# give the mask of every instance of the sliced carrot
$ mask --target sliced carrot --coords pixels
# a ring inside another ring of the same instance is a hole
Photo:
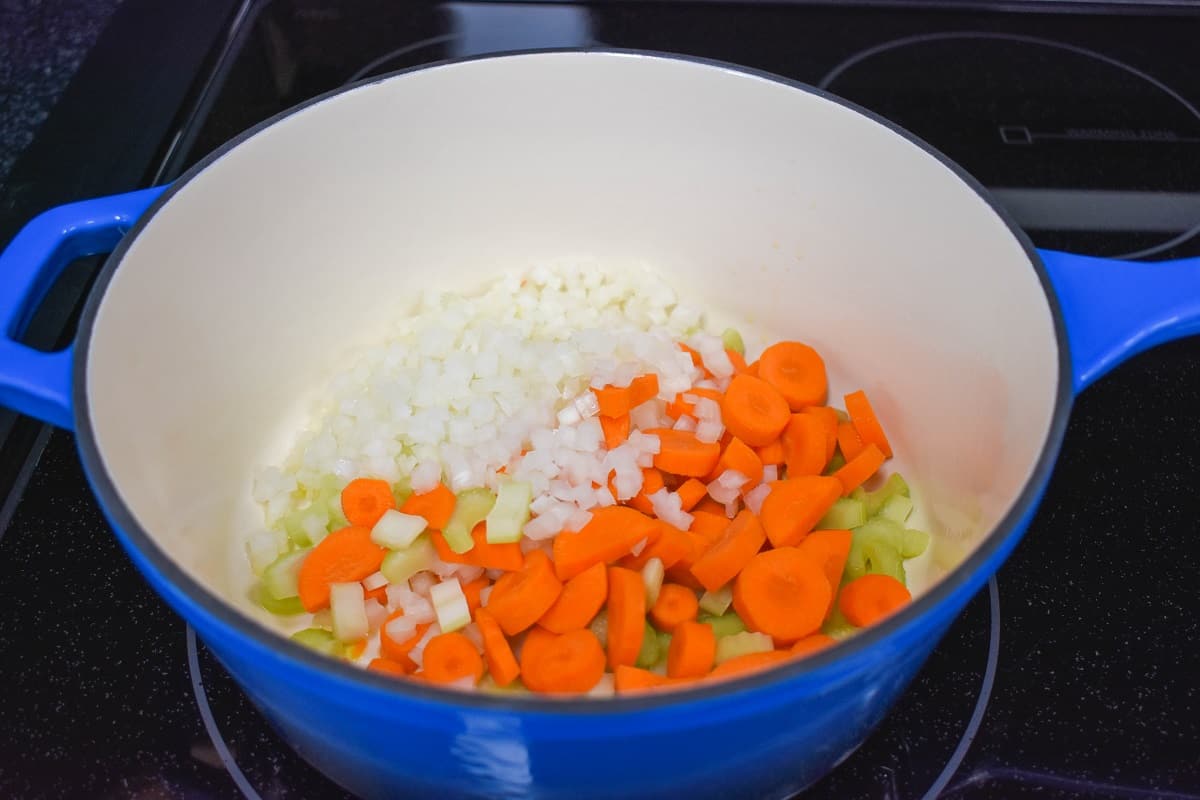
[[[629,500],[629,505],[648,515],[653,515],[653,507],[648,496],[657,491],[664,488],[665,484],[662,473],[656,468],[642,468],[643,484],[637,495]]]
[[[799,640],[794,643],[790,649],[793,654],[804,657],[820,651],[836,643],[836,640],[829,636],[821,633],[816,633]]]
[[[701,622],[688,621],[681,624],[674,629],[668,650],[667,665],[667,675],[672,678],[696,678],[704,676],[712,669],[716,651],[716,639],[712,626]]]
[[[721,516],[725,516],[725,508],[724,504],[718,502],[707,495],[707,487],[706,490],[706,496],[692,508],[693,513],[707,513]]]
[[[382,604],[387,604],[386,593],[387,586],[386,584],[369,591],[364,591],[364,599],[369,600],[373,599]]]
[[[868,573],[852,581],[842,588],[839,599],[838,606],[847,621],[858,627],[865,627],[875,623],[888,616],[911,601],[911,594],[903,583],[888,575]]]
[[[398,609],[387,617],[380,630],[380,648],[381,656],[388,660],[403,664],[411,670],[416,666],[409,656],[410,652],[421,639],[429,628],[429,623],[417,625],[412,636],[408,639],[403,641],[394,640],[388,633],[387,624],[397,618],[403,616],[403,609]]]
[[[520,570],[525,562],[518,543],[491,544],[486,541],[486,522],[480,522],[472,529],[471,536],[474,543],[473,547],[464,553],[459,554],[450,549],[441,532],[435,530],[430,536],[439,558],[445,562],[463,564],[481,567],[485,569],[498,569],[508,571]]]
[[[435,530],[442,530],[448,522],[453,512],[456,503],[454,493],[442,483],[427,493],[411,495],[399,508],[402,513],[423,517],[427,522],[429,527]]]
[[[619,665],[614,672],[614,681],[616,692],[620,694],[643,691],[671,683],[669,678],[650,671],[627,665]]]
[[[686,415],[695,417],[695,407],[691,401],[684,399],[685,394],[706,398],[714,401],[719,405],[723,398],[723,394],[715,389],[697,387],[676,395],[675,399],[667,404],[667,414],[673,419]]]
[[[487,610],[501,626],[506,634],[512,636],[532,626],[557,600],[562,590],[562,586],[548,557],[541,551],[536,550],[530,552],[522,569],[515,578],[502,587],[498,583],[490,595]]]
[[[618,565],[634,570],[641,570],[650,559],[658,558],[665,568],[670,568],[691,555],[692,545],[687,533],[664,522],[658,520],[659,530],[658,535],[651,538],[647,544],[637,556],[631,554],[621,559]]]
[[[821,422],[826,438],[826,450],[825,459],[826,465],[832,457],[837,446],[838,426],[839,421],[835,410],[827,406],[812,406],[803,409],[801,413],[808,414],[815,417]]]
[[[607,579],[606,564],[597,563],[565,582],[561,593],[555,602],[538,621],[541,626],[555,633],[565,633],[571,630],[582,629],[588,625],[604,605],[607,595]]]
[[[483,640],[484,654],[488,672],[498,686],[507,686],[520,675],[520,668],[511,646],[498,623],[485,608],[475,612],[474,619],[479,628]]]
[[[702,356],[699,352],[687,345],[679,341],[678,345],[680,349],[689,354],[691,358],[693,365],[700,368],[705,371],[706,375],[710,373],[704,368]]]
[[[726,349],[726,354],[733,366],[734,374],[739,374],[747,371],[748,366],[743,355],[734,350]]]
[[[892,458],[893,452],[887,437],[864,391],[860,390],[844,396],[847,412],[862,441],[866,444],[875,444],[887,458]]]
[[[568,580],[594,564],[612,562],[629,552],[637,543],[657,533],[657,521],[631,508],[613,505],[592,510],[592,518],[580,531],[573,533],[564,531],[556,536],[553,541],[554,567],[560,580]]]
[[[653,399],[659,394],[659,381],[657,373],[647,373],[647,374],[634,378],[629,387],[630,397],[630,407],[634,408],[649,400]]]
[[[697,511],[693,513],[693,521],[689,531],[702,535],[709,544],[716,541],[723,534],[730,524],[730,520],[723,511],[719,514],[703,511]]]
[[[628,414],[623,414],[617,417],[599,416],[600,422],[605,442],[605,447],[611,450],[619,446],[627,440],[630,430],[630,418]]]
[[[848,461],[852,460],[863,451],[864,445],[854,425],[849,422],[839,422],[837,426],[837,444],[844,458]]]
[[[825,468],[827,444],[826,432],[822,423],[816,416],[802,413],[793,414],[781,437],[787,465],[787,477],[792,478],[804,475],[820,475]]]
[[[756,453],[764,466],[770,465],[777,466],[783,465],[785,461],[784,447],[781,438],[761,447],[755,448]]]
[[[727,470],[732,470],[747,476],[750,480],[740,488],[743,492],[751,490],[762,481],[763,462],[752,448],[735,436],[723,449],[720,457],[715,467],[705,478],[708,483],[716,479]]]
[[[396,508],[396,502],[388,482],[380,479],[356,478],[348,483],[343,489],[340,496],[342,510],[347,521],[352,525],[370,528],[374,526],[387,510]]]
[[[469,610],[473,614],[481,607],[481,600],[480,596],[482,591],[492,583],[485,575],[461,586],[462,590],[467,601]]]
[[[709,679],[722,679],[746,673],[759,671],[788,660],[791,656],[790,652],[775,650],[771,651],[750,653],[732,658],[715,667],[709,675]]]
[[[841,584],[842,577],[851,547],[853,534],[847,530],[826,529],[828,530],[814,530],[795,546],[821,567],[835,594],[837,589]],[[826,612],[826,618],[833,605],[832,598]]]
[[[397,677],[407,676],[409,672],[408,666],[399,662],[390,660],[385,658],[375,658],[368,663],[367,669]]]
[[[672,474],[691,477],[701,477],[708,474],[716,464],[720,456],[721,448],[719,443],[702,442],[691,432],[673,429],[657,428],[648,430],[645,433],[657,435],[660,441],[660,452],[654,455],[653,464],[659,469]]]
[[[378,571],[387,550],[371,541],[371,530],[365,527],[349,526],[329,534],[307,555],[301,565],[298,577],[299,597],[306,611],[315,612],[329,606],[330,588],[331,583],[359,581]]]
[[[673,583],[663,583],[660,589],[659,596],[650,611],[651,619],[659,630],[670,632],[682,623],[696,619],[698,612],[698,598],[692,589]]]
[[[771,483],[771,490],[763,502],[760,511],[760,518],[765,531],[773,546],[778,547],[798,544],[815,526],[842,493],[842,484],[838,479],[825,476],[801,476]]]
[[[861,452],[834,473],[834,477],[840,481],[843,487],[843,493],[848,494],[875,474],[884,463],[886,457],[874,443],[866,445]]]
[[[760,357],[758,375],[777,389],[782,394],[791,410],[798,411],[805,407],[823,404],[827,393],[827,377],[824,361],[814,349],[802,343],[793,341],[783,341],[768,347]]]
[[[789,407],[783,396],[770,383],[744,373],[733,377],[726,391],[722,404],[722,420],[730,433],[747,444],[756,447],[768,444],[779,436],[790,419]]]
[[[633,665],[636,661],[641,648],[645,630],[645,585],[639,573],[619,567],[608,567],[608,604],[607,627],[608,665],[613,669],[622,664]]]
[[[365,649],[366,643],[366,639],[362,639],[346,646],[346,657],[351,660],[356,660],[361,656]]]
[[[632,406],[631,395],[629,387],[606,386],[601,388],[592,390],[598,401],[600,415],[615,418],[628,414]]]
[[[472,642],[463,634],[454,632],[436,635],[426,644],[422,659],[422,673],[425,679],[435,683],[450,683],[469,677],[476,683],[482,675],[484,667],[483,661]]]
[[[753,362],[749,363],[744,373],[751,375],[755,377],[760,377],[759,373],[760,363],[759,359]]]
[[[781,547],[757,554],[742,570],[734,582],[733,605],[738,614],[751,630],[767,634],[780,641],[791,642],[815,633],[821,627],[833,590],[821,569],[808,555],[793,547]]]
[[[594,633],[586,628],[558,635],[534,648],[523,648],[520,667],[524,684],[533,691],[544,693],[583,693],[593,688],[605,672],[605,653]]]
[[[716,591],[733,579],[759,551],[766,540],[766,536],[758,517],[748,509],[743,509],[728,525],[719,539],[694,562],[691,572],[708,591]]]
[[[682,510],[689,511],[697,505],[707,494],[707,488],[705,484],[696,478],[689,478],[680,485],[676,491],[680,499]]]

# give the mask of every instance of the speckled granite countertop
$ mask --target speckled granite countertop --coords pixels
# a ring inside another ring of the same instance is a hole
[[[0,0],[0,192],[15,160],[28,145],[122,0]]]

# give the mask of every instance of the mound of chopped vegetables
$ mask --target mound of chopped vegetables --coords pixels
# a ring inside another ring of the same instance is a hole
[[[297,642],[401,679],[499,691],[607,695],[720,679],[811,654],[890,615],[910,600],[903,561],[925,551],[928,535],[904,526],[914,506],[903,478],[892,473],[875,492],[863,489],[893,454],[887,437],[864,391],[844,396],[845,412],[827,405],[827,373],[821,356],[800,341],[778,341],[747,364],[740,334],[728,329],[720,338],[697,333],[676,347],[671,371],[645,370],[645,360],[607,365],[582,392],[557,404],[553,426],[533,431],[504,463],[484,477],[454,479],[426,461],[399,479],[367,475],[344,481],[333,475],[271,534],[248,542],[261,606],[280,616],[311,615],[311,625],[292,635]]]

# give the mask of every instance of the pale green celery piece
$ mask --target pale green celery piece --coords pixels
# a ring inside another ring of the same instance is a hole
[[[906,585],[906,578],[903,562],[899,548],[889,545],[885,540],[874,538],[861,539],[856,535],[852,542],[843,577],[845,583],[869,573],[890,575]]]
[[[822,519],[817,523],[816,528],[820,530],[850,530],[864,524],[867,520],[864,502],[851,496],[837,499]]]
[[[887,479],[883,486],[877,490],[863,493],[868,517],[872,517],[879,513],[881,508],[887,500],[894,496],[910,497],[910,490],[904,478],[898,473],[892,473]]]
[[[904,533],[904,526],[900,523],[881,517],[875,517],[853,530],[855,540],[866,541],[879,541],[898,551],[902,548]]]
[[[411,479],[407,476],[403,476],[396,482],[392,484],[392,493],[398,509],[404,503],[413,493],[411,486]]]
[[[478,689],[484,692],[496,694],[525,694],[530,692],[518,677],[507,685],[503,686],[496,683],[493,677],[489,674],[485,674],[478,684]]]
[[[302,563],[309,553],[310,549],[292,551],[280,556],[265,569],[262,578],[263,585],[273,599],[282,600],[298,596],[298,574]]]
[[[721,337],[725,348],[744,356],[745,352],[745,347],[743,339],[739,331],[733,328],[727,328],[722,332]]]
[[[661,656],[661,660],[660,663],[665,663],[666,657],[669,651],[672,636],[671,633],[659,631],[657,634],[658,645]]]
[[[447,544],[452,551],[459,554],[465,553],[472,549],[474,544],[471,534],[473,528],[485,519],[495,504],[496,496],[491,490],[484,488],[476,488],[466,490],[457,494],[454,509],[449,521],[442,532]]]
[[[902,524],[907,520],[911,513],[913,508],[913,503],[910,498],[900,495],[894,495],[886,500],[881,507],[879,511],[879,516],[896,522]]]
[[[745,624],[735,612],[730,611],[724,614],[715,616],[706,614],[698,616],[698,621],[710,625],[716,637],[720,638],[740,633],[746,630]]]
[[[699,600],[699,608],[711,615],[718,616],[724,614],[732,602],[732,585],[727,585],[714,592],[710,591],[705,591],[701,596]]]
[[[261,584],[256,584],[253,594],[254,600],[270,613],[281,616],[293,616],[304,613],[305,609],[299,597],[295,596],[283,599],[277,599]]]
[[[322,477],[317,485],[316,493],[309,507],[316,509],[324,508],[328,514],[328,522],[326,529],[330,532],[346,527],[348,524],[341,506],[341,496],[342,482],[334,475],[330,474]]]
[[[906,529],[904,533],[901,551],[901,555],[905,558],[914,558],[923,554],[929,545],[930,535],[924,531],[913,529]]]
[[[771,636],[761,633],[745,631],[722,637],[717,640],[715,663],[720,664],[732,658],[754,653],[774,651],[774,644]]]
[[[596,636],[602,647],[607,647],[607,615],[606,610],[602,609],[592,621],[588,627]]]
[[[402,550],[390,551],[384,558],[379,570],[391,584],[398,584],[406,581],[418,572],[428,569],[433,565],[437,557],[436,551],[428,534],[422,534],[410,545]]]
[[[854,634],[858,629],[846,620],[837,606],[836,603],[831,614],[822,627],[822,632],[835,639],[843,639]]]
[[[282,521],[283,529],[293,544],[299,547],[309,547],[314,544],[301,524],[302,519],[311,512],[308,508],[301,510],[294,510],[285,515]]]
[[[832,475],[846,463],[846,460],[840,450],[835,451],[829,463],[823,473],[824,475],[828,476]]]
[[[530,503],[532,499],[532,486],[529,482],[506,479],[500,482],[494,504],[486,516],[486,541],[491,544],[497,544],[518,542],[522,536],[524,527],[530,516]]]
[[[635,666],[643,669],[647,669],[655,665],[659,661],[661,656],[658,642],[657,633],[654,628],[647,623],[644,630],[643,642],[636,661]]]
[[[331,657],[340,658],[344,655],[344,646],[335,639],[331,631],[318,628],[307,628],[292,635],[291,640]]]
[[[844,410],[837,408],[833,408],[838,421],[841,422],[849,422],[850,420],[849,416]]]

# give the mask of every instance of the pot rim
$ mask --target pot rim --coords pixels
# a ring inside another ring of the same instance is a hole
[[[766,71],[714,59],[664,51],[600,47],[519,50],[444,59],[357,81],[324,93],[281,112],[245,130],[210,153],[168,186],[122,239],[107,260],[85,304],[74,349],[72,388],[75,401],[75,429],[80,455],[94,492],[126,547],[142,555],[150,567],[188,598],[209,625],[224,627],[258,647],[325,676],[395,697],[476,710],[595,716],[629,713],[719,699],[782,684],[825,669],[842,660],[859,656],[882,641],[916,629],[929,614],[969,583],[981,584],[1000,564],[984,569],[1007,543],[1024,532],[1023,518],[1035,508],[1041,492],[1048,481],[1063,440],[1073,398],[1070,354],[1062,311],[1044,265],[1028,237],[973,176],[930,144],[880,115],[822,89]],[[1055,405],[1042,450],[1027,480],[999,523],[983,539],[972,554],[926,592],[890,618],[810,656],[719,683],[597,699],[561,699],[534,694],[512,696],[447,689],[421,682],[403,681],[324,656],[252,620],[180,568],[137,521],[123,501],[98,449],[92,424],[86,387],[88,354],[98,311],[113,275],[134,240],[171,198],[205,169],[241,143],[281,121],[335,96],[416,72],[479,61],[549,55],[611,56],[687,62],[773,82],[845,107],[885,127],[933,157],[983,199],[1021,245],[1040,282],[1053,322],[1058,352],[1058,369]]]

